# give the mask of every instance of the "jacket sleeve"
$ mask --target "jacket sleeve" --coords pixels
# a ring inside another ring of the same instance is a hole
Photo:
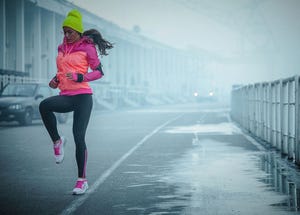
[[[104,74],[102,68],[102,66],[98,57],[98,55],[94,44],[88,44],[87,49],[87,60],[89,65],[92,70],[91,72],[87,73],[84,75],[81,74],[77,74],[77,82],[87,82],[96,80],[101,78]]]
[[[104,73],[102,73],[98,70],[92,70],[94,71],[84,74],[86,75],[78,74],[79,76],[77,77],[77,81],[80,82],[87,82],[96,80],[102,78],[103,74]],[[81,75],[84,77],[79,77]]]

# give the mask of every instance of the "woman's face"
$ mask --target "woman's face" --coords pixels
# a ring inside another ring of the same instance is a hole
[[[73,43],[79,40],[80,38],[80,34],[76,31],[69,27],[63,27],[64,35],[66,39],[66,42],[69,43]]]

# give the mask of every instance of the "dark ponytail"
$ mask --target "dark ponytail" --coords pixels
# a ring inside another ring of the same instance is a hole
[[[100,33],[100,32],[94,29],[92,29],[85,31],[83,34],[83,36],[86,36],[92,39],[94,43],[95,44],[97,45],[101,56],[106,55],[108,55],[107,50],[113,48],[113,44],[105,40]]]

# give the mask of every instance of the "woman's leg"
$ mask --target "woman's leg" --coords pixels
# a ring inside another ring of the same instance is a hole
[[[76,158],[78,169],[78,177],[81,178],[85,178],[86,176],[87,149],[85,141],[85,137],[86,131],[90,117],[91,112],[93,103],[92,96],[92,95],[85,94],[83,95],[78,95],[76,96],[77,102],[77,104],[74,110],[73,121],[73,131],[74,139],[76,146]]]
[[[57,130],[57,123],[56,118],[54,112],[56,112],[63,113],[72,111],[74,109],[72,99],[72,97],[66,96],[54,96],[46,99],[41,102],[39,106],[41,117],[46,128],[53,142],[54,142],[60,139],[60,137]]]

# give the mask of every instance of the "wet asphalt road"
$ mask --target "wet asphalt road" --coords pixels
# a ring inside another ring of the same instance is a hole
[[[1,143],[0,148],[1,173],[0,214],[140,214],[201,214],[205,215],[258,214],[271,215],[299,214],[294,210],[298,200],[292,200],[285,188],[281,174],[272,168],[280,165],[276,160],[278,156],[275,152],[266,150],[259,144],[243,134],[239,128],[230,121],[227,109],[205,105],[194,104],[150,109],[113,112],[104,112],[94,111],[87,131],[88,159],[87,173],[90,187],[89,192],[82,196],[70,195],[76,179],[75,149],[71,131],[72,119],[65,125],[59,125],[60,132],[69,139],[66,148],[66,156],[63,164],[56,165],[52,153],[52,146],[46,131],[40,121],[35,122],[33,126],[23,127],[7,124],[0,126]],[[290,187],[294,178],[299,176],[297,172],[291,172],[284,176]]]

